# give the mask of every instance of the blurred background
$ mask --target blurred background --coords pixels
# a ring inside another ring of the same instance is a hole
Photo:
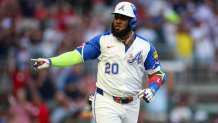
[[[30,58],[34,58],[43,57],[47,58],[58,55],[67,51],[71,51],[82,43],[87,41],[96,35],[110,30],[111,23],[113,17],[110,13],[116,4],[121,1],[115,0],[0,0],[0,123],[94,123],[92,117],[90,105],[88,101],[88,97],[95,92],[95,88],[97,65],[96,60],[86,62],[85,64],[64,68],[54,68],[37,72],[33,70]],[[158,52],[163,69],[167,74],[167,79],[166,83],[158,92],[153,102],[149,104],[142,102],[138,123],[218,123],[218,0],[133,0],[132,2],[137,6],[139,16],[137,24],[136,32],[144,37],[154,44]]]

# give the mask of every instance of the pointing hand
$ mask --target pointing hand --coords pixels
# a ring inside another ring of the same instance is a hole
[[[33,66],[36,71],[40,70],[41,69],[48,68],[51,64],[50,60],[49,59],[40,58],[36,59],[32,59],[30,60],[35,62]]]

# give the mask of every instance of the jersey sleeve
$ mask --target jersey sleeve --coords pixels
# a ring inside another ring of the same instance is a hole
[[[93,38],[89,41],[80,45],[80,46],[75,49],[81,54],[81,55],[83,59],[83,61],[88,61],[86,60],[94,59],[98,58],[101,53],[100,48],[100,39],[102,35],[97,35],[97,36]]]
[[[150,45],[150,49],[148,53],[147,58],[145,60],[144,65],[145,71],[146,69],[149,73],[153,73],[153,71],[157,69],[158,70],[160,70],[161,69],[160,62],[158,58],[158,56],[157,52],[155,48],[151,43]]]
[[[154,46],[151,44],[150,50],[144,63],[145,70],[147,70],[149,74],[148,86],[152,89],[154,93],[160,88],[160,86],[164,84],[166,80],[166,75],[162,70],[159,59],[158,60],[158,55],[156,50]]]

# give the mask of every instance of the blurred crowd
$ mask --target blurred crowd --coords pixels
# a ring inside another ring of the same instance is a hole
[[[82,43],[86,42],[96,35],[110,30],[112,17],[111,13],[115,4],[120,0],[0,0],[0,82],[6,84],[10,83],[10,87],[3,92],[1,90],[0,101],[0,123],[56,123],[81,122],[89,122],[92,118],[90,104],[87,97],[95,92],[96,72],[96,62],[92,61],[82,65],[77,65],[73,67],[61,68],[52,68],[48,70],[43,70],[39,72],[33,71],[30,60],[32,58],[40,58],[38,57],[48,58],[74,49]],[[158,50],[160,59],[172,61],[177,60],[182,61],[188,67],[197,66],[199,65],[204,66],[215,73],[218,73],[218,0],[135,0],[131,1],[138,7],[138,18],[136,32],[144,37],[154,44]],[[183,94],[176,108],[170,112],[162,109],[170,114],[169,118],[164,118],[163,122],[179,123],[182,121],[195,121],[203,122],[206,118],[206,114],[201,114],[196,116],[196,120],[192,117],[191,109],[186,108],[186,100]],[[139,122],[143,123],[148,120],[144,116],[144,111],[141,112]],[[218,119],[215,119],[210,122],[218,123]],[[165,90],[160,90],[163,95]],[[4,85],[1,84],[3,90]],[[183,116],[181,112],[185,112]],[[181,113],[180,117],[177,116]]]

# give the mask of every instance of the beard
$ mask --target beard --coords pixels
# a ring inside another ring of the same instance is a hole
[[[120,31],[117,31],[115,28],[113,23],[112,22],[111,29],[112,33],[115,37],[120,38],[121,38],[128,34],[131,30],[131,29],[128,25],[124,30]]]

